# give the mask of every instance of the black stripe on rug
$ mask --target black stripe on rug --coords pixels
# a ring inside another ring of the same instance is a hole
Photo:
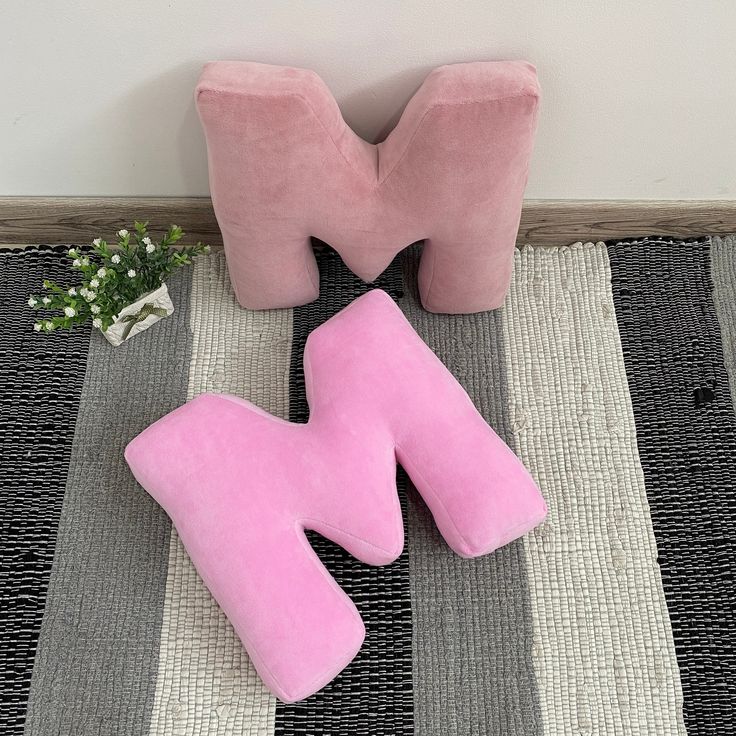
[[[90,331],[84,326],[70,332],[36,333],[31,326],[37,317],[25,303],[31,293],[38,293],[45,277],[63,282],[70,278],[63,247],[0,250],[0,307],[3,323],[0,332],[0,433],[2,437],[2,462],[0,468],[0,643],[2,708],[0,712],[0,734],[23,734],[31,677],[53,559],[58,525],[65,489],[72,443],[87,359]]]
[[[639,453],[644,473],[665,594],[670,615],[683,688],[685,724],[690,735],[731,733],[736,715],[736,617],[733,606],[736,595],[732,573],[736,550],[736,422],[724,362],[719,325],[713,304],[709,243],[647,239],[608,246],[612,275],[612,288],[637,430]]]
[[[275,733],[280,735],[381,736],[399,736],[413,733],[412,646],[412,618],[407,547],[397,561],[385,567],[373,567],[360,563],[341,548],[311,531],[307,536],[328,570],[357,606],[366,626],[366,639],[357,657],[335,680],[314,696],[295,704],[277,703]],[[366,284],[350,273],[334,251],[326,250],[318,254],[321,288],[319,300],[293,310],[293,341],[290,381],[290,421],[306,422],[308,418],[302,358],[306,339],[310,332],[372,287],[383,289],[396,299],[400,297],[402,288],[401,266],[398,257],[374,284]],[[397,481],[406,531],[406,475],[399,470]]]

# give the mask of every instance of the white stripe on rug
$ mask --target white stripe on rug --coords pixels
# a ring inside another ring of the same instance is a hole
[[[533,657],[545,730],[555,734],[583,733],[684,734],[681,686],[637,446],[635,426],[610,286],[610,269],[605,245],[588,243],[562,248],[526,248],[516,253],[513,283],[503,312],[511,417],[517,451],[540,485],[551,509],[548,521],[524,540],[534,621]]]
[[[274,733],[275,698],[266,690],[232,628],[195,570],[176,533],[172,530],[156,692],[150,730],[151,736],[227,736],[232,735],[263,736]],[[236,303],[229,282],[223,253],[196,261],[193,276],[190,325],[194,336],[189,376],[188,399],[206,391],[227,392],[246,398],[275,415],[288,419],[289,373],[292,333],[292,310],[254,312],[243,309]]]

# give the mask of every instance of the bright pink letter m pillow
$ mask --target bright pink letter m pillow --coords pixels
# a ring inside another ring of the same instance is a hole
[[[364,639],[364,627],[354,604],[330,576],[307,541],[304,529],[314,530],[337,543],[366,564],[379,565],[393,561],[403,549],[403,523],[395,485],[395,460],[400,461],[429,507],[446,542],[464,558],[486,554],[527,532],[546,516],[545,502],[522,464],[480,416],[468,396],[432,351],[424,344],[389,297],[377,289],[363,296],[309,335],[304,358],[310,421],[299,426],[273,417],[247,401],[228,395],[202,395],[156,422],[130,443],[125,455],[137,479],[168,512],[199,573],[233,625],[265,683],[283,701],[295,701],[311,695],[335,677],[353,659]]]
[[[335,248],[353,272],[366,281],[374,281],[403,247],[425,238],[418,283],[424,308],[435,312],[468,313],[499,307],[507,290],[536,126],[539,92],[535,69],[524,61],[458,63],[433,70],[408,104],[394,131],[379,145],[368,144],[347,126],[335,101],[322,80],[312,71],[246,62],[214,62],[206,66],[197,87],[197,105],[207,139],[211,195],[224,240],[230,275],[241,305],[257,309],[296,306],[316,299],[319,281],[309,236],[318,237]]]

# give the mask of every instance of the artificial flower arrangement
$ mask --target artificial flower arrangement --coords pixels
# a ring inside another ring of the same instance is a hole
[[[117,231],[117,241],[113,247],[100,237],[94,240],[90,249],[71,248],[68,252],[73,268],[81,274],[81,283],[64,288],[49,280],[44,281],[45,295],[31,295],[27,302],[33,309],[59,310],[62,314],[37,321],[33,326],[36,331],[50,332],[60,328],[69,329],[90,320],[112,344],[117,345],[174,311],[165,280],[178,267],[191,264],[196,256],[209,252],[209,247],[199,242],[192,246],[175,246],[185,234],[176,224],[171,226],[159,242],[152,241],[147,229],[148,222],[136,222],[132,233],[125,229]]]

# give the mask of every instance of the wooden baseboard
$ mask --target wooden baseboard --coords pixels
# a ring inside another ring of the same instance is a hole
[[[204,241],[215,247],[223,244],[209,197],[98,198],[76,197],[0,197],[0,244],[82,244],[98,236],[110,238],[117,229],[131,225],[134,219],[148,219],[154,228],[162,228],[174,223],[180,225],[191,239]],[[684,238],[736,232],[736,201],[722,200],[650,201],[646,200],[527,200],[524,204],[517,243],[543,245],[563,245],[578,241],[594,241],[650,235],[659,235]]]
[[[643,236],[659,235],[677,238],[700,237],[706,235],[722,235],[736,232],[736,201],[730,200],[528,200],[524,203],[517,244],[559,245],[580,241],[601,241]]]

